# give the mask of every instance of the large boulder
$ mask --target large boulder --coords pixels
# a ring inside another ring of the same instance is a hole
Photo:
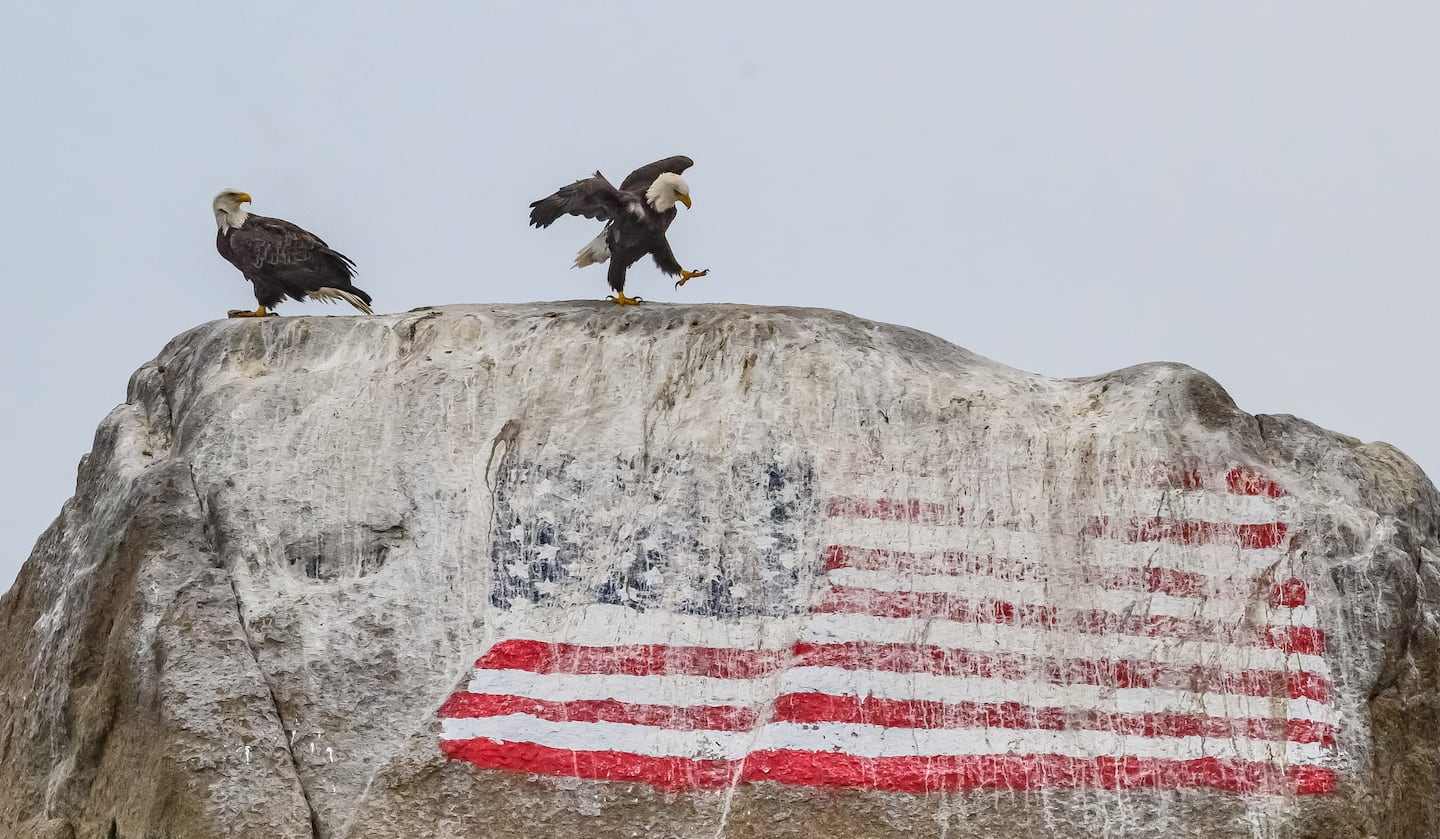
[[[1426,839],[1440,835],[1440,531],[1440,497],[1416,466],[1388,444],[1364,444],[1293,417],[1246,415],[1213,379],[1177,363],[1147,364],[1088,379],[1056,380],[1008,368],[922,333],[823,310],[560,303],[436,308],[389,316],[216,322],[185,333],[133,376],[127,401],[103,421],[68,502],[0,607],[0,834],[19,837],[883,837],[1252,837]]]

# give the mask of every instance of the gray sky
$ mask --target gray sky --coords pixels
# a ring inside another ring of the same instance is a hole
[[[526,228],[527,203],[598,167],[615,179],[659,156],[689,154],[694,210],[682,212],[669,237],[683,265],[713,270],[677,293],[646,261],[632,270],[628,291],[656,299],[820,306],[920,328],[1013,366],[1059,376],[1090,375],[1144,361],[1181,360],[1214,375],[1249,412],[1289,412],[1362,438],[1388,440],[1440,475],[1434,371],[1440,264],[1440,6],[1432,3],[882,4],[817,14],[787,3],[302,3],[168,4],[140,0],[124,4],[11,3],[0,31],[0,246],[8,308],[0,355],[11,401],[0,416],[5,480],[0,488],[0,591],[73,489],[75,467],[101,417],[123,399],[128,375],[180,331],[255,301],[242,277],[215,253],[210,198],[224,186],[250,191],[256,212],[296,220],[357,260],[378,312],[434,304],[604,297],[604,270],[566,270],[597,225],[569,219],[542,233]],[[317,304],[289,304],[282,314],[339,312]]]

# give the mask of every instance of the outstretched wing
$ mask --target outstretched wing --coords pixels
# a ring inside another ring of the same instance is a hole
[[[319,237],[288,221],[251,214],[242,227],[232,230],[227,238],[235,263],[247,277],[281,283],[289,289],[312,291],[324,287],[348,289],[355,272],[355,263],[344,255],[332,249]]]
[[[530,225],[541,228],[547,227],[561,216],[569,214],[605,221],[613,220],[620,212],[625,202],[623,197],[598,170],[591,178],[576,181],[560,189],[553,194],[531,204]]]
[[[637,169],[624,179],[620,188],[622,192],[633,192],[643,194],[660,174],[667,173],[680,174],[693,165],[693,160],[683,155],[670,157],[648,164]]]

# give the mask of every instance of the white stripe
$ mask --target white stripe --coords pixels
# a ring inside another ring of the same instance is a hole
[[[504,742],[527,742],[551,748],[580,751],[616,751],[653,757],[683,757],[695,759],[734,760],[748,755],[757,733],[702,730],[683,730],[605,722],[555,722],[524,714],[497,717],[441,719],[441,737],[445,740],[467,740],[481,738]]]
[[[502,610],[490,620],[497,639],[525,639],[592,646],[651,644],[756,650],[789,650],[807,616],[799,615],[784,618],[767,616],[722,619],[654,610],[643,611],[616,605],[590,604],[577,608],[561,607]]]
[[[988,573],[989,559],[983,557],[949,560],[948,568],[906,569],[901,559],[879,561],[880,568],[866,569],[843,566],[827,571],[833,584],[888,590],[953,591],[971,592],[975,584],[985,585],[982,580],[997,580],[1002,591],[1029,590],[1040,596],[1049,588],[1060,586],[1067,588],[1083,586],[1101,587],[1085,580],[1104,580],[1113,576],[1137,578],[1137,587],[1113,586],[1102,590],[1124,592],[1137,599],[1148,596],[1151,592],[1138,586],[1146,584],[1146,572],[1162,570],[1157,568],[1130,568],[1120,572],[1110,568],[1067,564],[1057,567],[1046,563],[1000,559],[994,561],[996,573]],[[1207,582],[1194,597],[1248,602],[1269,597],[1273,585],[1261,579],[1227,577],[1223,578],[1205,578]]]
[[[887,592],[927,592],[963,595],[968,599],[992,598],[1019,605],[1054,606],[1061,609],[1097,609],[1119,614],[1154,615],[1193,620],[1213,620],[1236,624],[1243,619],[1250,623],[1284,626],[1314,626],[1314,611],[1268,606],[1268,589],[1249,597],[1234,597],[1217,594],[1198,597],[1185,597],[1131,590],[1115,590],[1065,581],[1063,575],[1056,575],[1055,580],[1005,580],[983,575],[961,574],[907,574],[903,572],[871,571],[842,568],[828,572],[827,577],[833,585]]]
[[[1210,758],[1284,764],[1321,762],[1326,753],[1321,744],[1265,741],[1248,738],[1153,738],[1084,730],[1052,731],[1033,729],[904,729],[840,723],[803,724],[772,723],[755,732],[678,730],[607,722],[555,722],[519,713],[505,717],[442,719],[442,740],[488,739],[500,742],[527,742],[550,748],[580,751],[613,751],[647,756],[736,761],[757,750],[815,751],[875,758],[956,755],[1028,754],[1088,758],[1107,756],[1179,760]]]
[[[1306,698],[1287,700],[1287,719],[1311,720],[1338,725],[1343,717],[1342,713],[1321,702]]]
[[[468,688],[471,693],[506,694],[558,702],[582,700],[609,699],[635,704],[653,704],[686,707],[719,705],[753,707],[772,701],[776,694],[775,677],[753,680],[716,678],[690,675],[631,675],[609,674],[599,675],[552,673],[542,674],[521,670],[500,670],[476,669]]]
[[[1317,612],[1314,606],[1308,605],[1286,609],[1271,607],[1269,623],[1278,626],[1285,626],[1315,628],[1317,624]],[[1288,612],[1288,617],[1278,614],[1283,611]]]
[[[1042,657],[1104,660],[1135,659],[1181,667],[1203,666],[1313,674],[1328,679],[1330,672],[1324,656],[1286,653],[1282,650],[1195,640],[1118,635],[1100,635],[982,623],[878,617],[854,614],[817,614],[783,618],[767,617],[724,620],[651,611],[642,613],[622,606],[592,605],[577,610],[537,609],[496,615],[492,625],[500,639],[530,639],[593,646],[612,646],[641,644],[786,651],[796,642],[825,644],[855,642],[925,645],[989,652],[1013,652]],[[1305,627],[1315,624],[1313,607],[1292,610]]]
[[[1328,678],[1330,672],[1323,656],[1287,653],[1278,649],[1195,640],[1119,635],[1095,635],[1052,629],[1037,629],[999,624],[901,618],[887,618],[853,614],[820,614],[810,616],[799,638],[801,642],[826,644],[856,642],[925,645],[990,652],[1011,652],[1044,657],[1104,660],[1135,659],[1180,667],[1208,666],[1236,670],[1271,670],[1289,673],[1308,673]]]
[[[1290,700],[1157,688],[1113,688],[1090,685],[1057,685],[1046,682],[822,667],[797,667],[763,679],[735,680],[687,675],[614,675],[541,674],[519,670],[476,670],[467,688],[471,693],[520,696],[554,702],[609,699],[627,703],[689,707],[717,705],[755,707],[769,704],[782,693],[805,693],[938,702],[1016,702],[1036,707],[1094,710],[1104,713],[1166,713],[1203,715],[1231,719],[1286,717],[1333,724],[1336,714],[1324,705],[1306,700]]]
[[[825,544],[915,552],[959,551],[978,557],[992,556],[1037,562],[1056,575],[1068,568],[1092,569],[1097,567],[1134,568],[1157,567],[1201,573],[1220,578],[1284,577],[1279,569],[1288,559],[1282,548],[1245,548],[1231,544],[1206,544],[1192,545],[1168,541],[1138,542],[986,527],[953,527],[916,525],[903,522],[856,519],[830,519],[824,523]]]

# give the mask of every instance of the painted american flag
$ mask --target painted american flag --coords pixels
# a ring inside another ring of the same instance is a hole
[[[746,593],[722,578],[711,608],[656,608],[608,583],[579,605],[548,606],[545,591],[564,586],[555,561],[581,549],[542,533],[540,559],[499,563],[504,577],[525,583],[497,601],[499,639],[477,660],[471,679],[440,708],[442,753],[488,769],[652,784],[667,790],[713,789],[749,782],[919,792],[989,788],[1204,788],[1236,793],[1323,794],[1334,790],[1335,723],[1323,635],[1291,558],[1283,488],[1253,469],[1156,469],[1144,488],[1123,493],[1125,513],[1097,511],[1066,533],[1022,519],[974,518],[957,504],[913,497],[833,497],[817,505],[822,549],[814,595],[794,611],[735,608]],[[794,569],[779,587],[804,590]]]

